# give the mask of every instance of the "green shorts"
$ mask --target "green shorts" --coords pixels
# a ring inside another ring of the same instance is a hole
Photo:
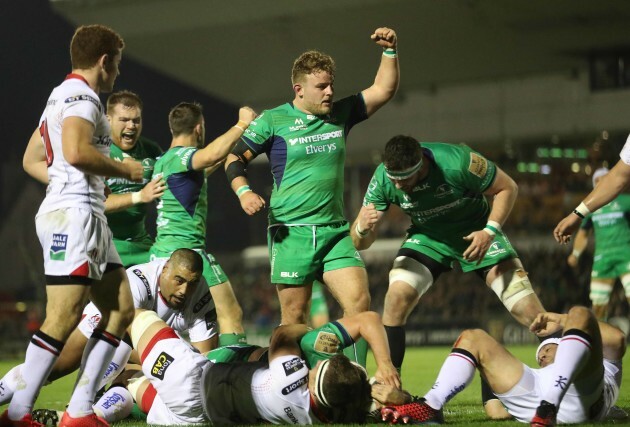
[[[209,288],[228,281],[227,276],[213,256],[200,249],[193,249],[202,256],[203,266],[203,276],[207,283]],[[154,248],[151,248],[151,260],[158,259],[169,259],[172,252],[165,252],[159,251]]]
[[[321,315],[326,314],[327,316],[329,312],[325,296],[322,288],[322,284],[318,281],[314,281],[312,285],[311,307],[310,312],[310,316]]]
[[[153,241],[148,235],[143,238],[136,240],[127,240],[113,239],[114,244],[119,255],[123,263],[124,269],[134,265],[143,264],[150,261],[150,251]]]
[[[626,250],[617,251],[601,254],[596,253],[593,262],[591,277],[593,279],[613,279],[624,275],[625,274],[630,272],[630,253]]]
[[[348,267],[365,267],[360,255],[352,243],[347,222],[332,225],[316,226],[270,226],[268,232],[268,245],[271,268],[271,280],[272,284],[301,285],[311,282],[325,272]]]
[[[432,259],[451,269],[456,260],[461,266],[463,272],[468,272],[493,266],[504,260],[518,257],[518,255],[505,235],[500,232],[496,236],[482,261],[477,265],[477,261],[469,262],[463,259],[462,255],[471,243],[463,239],[444,241],[437,240],[422,234],[414,234],[408,235],[401,247],[413,250],[427,256]]]

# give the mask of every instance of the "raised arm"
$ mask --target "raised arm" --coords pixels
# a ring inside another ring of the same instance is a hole
[[[47,163],[44,145],[43,145],[39,129],[35,129],[27,145],[23,158],[23,169],[32,177],[44,184],[48,184],[49,180],[48,181]]]
[[[228,131],[218,137],[202,149],[196,151],[192,158],[192,166],[194,170],[202,170],[208,168],[216,169],[217,165],[225,161],[227,156],[231,152],[235,145],[240,139],[245,130],[256,116],[256,114],[250,107],[242,107],[239,111],[239,119],[236,125],[232,126]]]
[[[362,91],[362,93],[366,106],[368,117],[373,114],[393,97],[398,89],[400,72],[397,55],[397,37],[395,31],[386,27],[382,27],[375,30],[371,37],[373,41],[384,49],[381,60],[373,85]]]

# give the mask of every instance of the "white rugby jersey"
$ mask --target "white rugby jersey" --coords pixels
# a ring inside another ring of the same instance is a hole
[[[105,188],[104,177],[86,174],[69,164],[63,156],[61,135],[63,120],[69,117],[80,117],[93,124],[94,128],[92,143],[101,154],[108,157],[111,143],[110,128],[103,106],[98,96],[89,86],[83,77],[75,74],[69,74],[62,84],[53,89],[39,122],[39,129],[45,148],[48,171],[49,183],[45,198],[40,207],[38,214],[42,214],[63,208],[74,207],[89,209],[101,219],[105,219],[104,212]]]
[[[308,380],[309,370],[304,360],[296,356],[287,355],[278,357],[271,361],[268,369],[260,369],[253,375],[251,387],[252,396],[257,408],[263,419],[274,424],[293,424],[306,425],[320,422],[310,412],[310,394],[308,388]]]
[[[202,342],[217,334],[216,313],[215,306],[206,282],[202,276],[194,292],[187,296],[183,310],[176,310],[169,307],[160,293],[159,281],[158,279],[167,260],[161,259],[151,262],[130,267],[127,272],[134,301],[134,307],[154,311],[169,326],[178,332],[187,332],[191,342]],[[80,327],[84,335],[89,335],[100,319],[100,311],[90,302],[84,310]]]
[[[620,157],[623,162],[629,165],[630,165],[630,137],[629,135],[620,153]]]

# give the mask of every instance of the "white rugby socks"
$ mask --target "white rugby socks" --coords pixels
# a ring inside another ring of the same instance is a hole
[[[581,330],[572,329],[565,332],[558,346],[553,364],[547,366],[548,373],[541,384],[542,391],[541,399],[558,406],[565,394],[569,386],[576,376],[587,363],[591,353],[591,337]]]
[[[468,386],[473,379],[477,365],[477,362],[474,356],[466,350],[454,347],[445,361],[432,388],[424,397],[428,405],[434,409],[439,410],[451,399],[458,393]]]

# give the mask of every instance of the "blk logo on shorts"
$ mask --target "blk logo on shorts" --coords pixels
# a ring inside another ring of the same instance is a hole
[[[68,238],[67,234],[53,234],[52,241],[50,248],[50,259],[58,261],[64,261],[67,247],[67,238]]]
[[[151,370],[151,374],[158,379],[163,380],[166,371],[171,364],[174,360],[174,358],[163,351],[158,357]]]

